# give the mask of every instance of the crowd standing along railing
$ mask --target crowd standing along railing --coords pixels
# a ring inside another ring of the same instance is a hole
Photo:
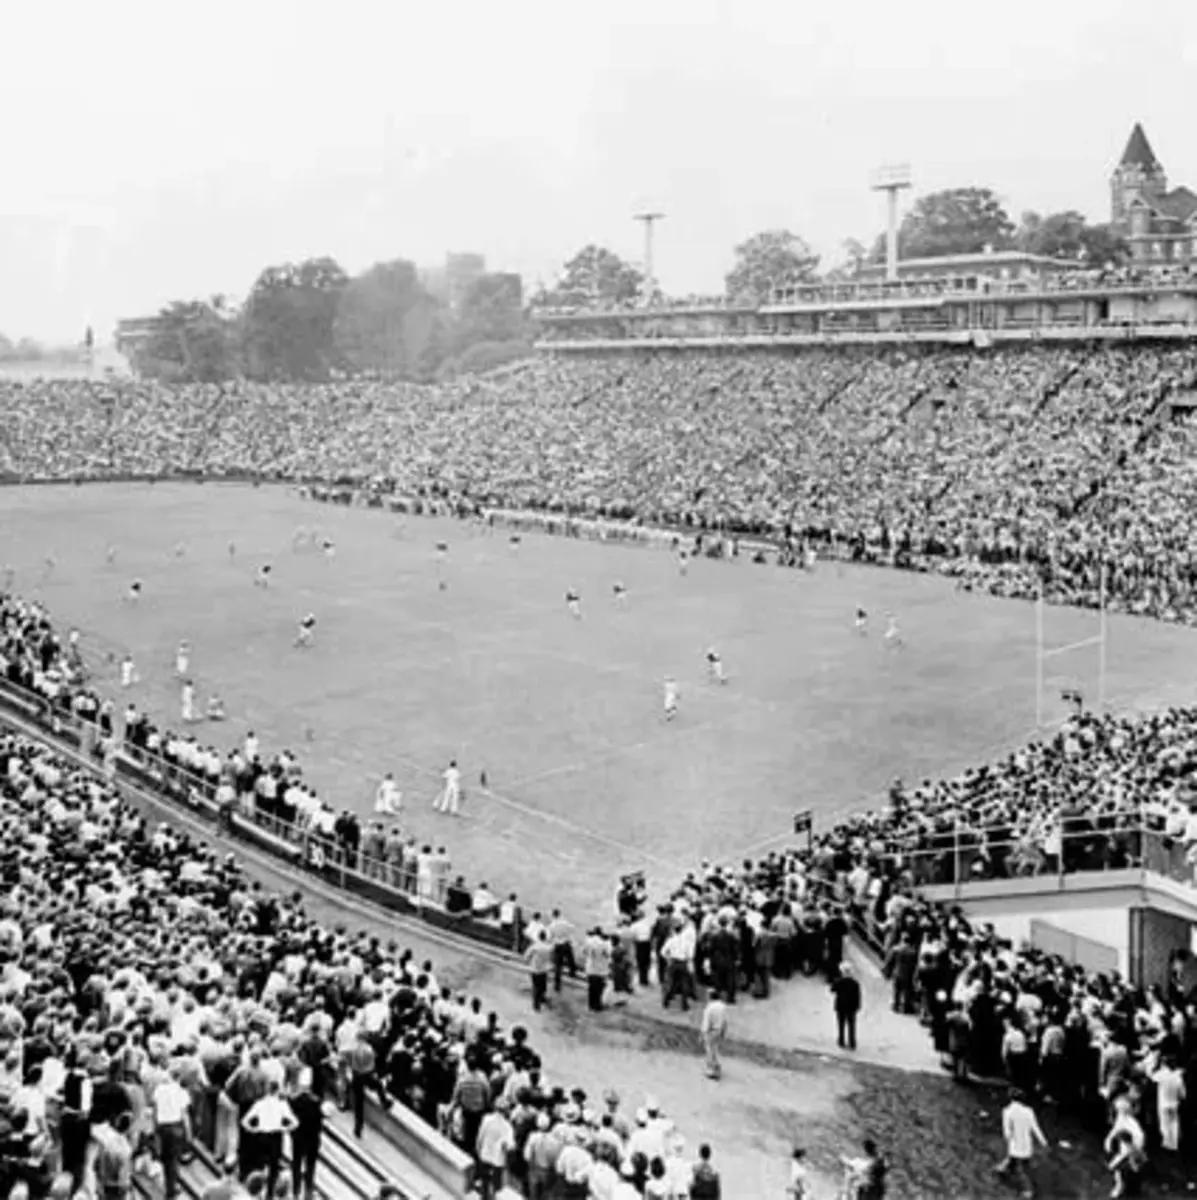
[[[1057,878],[1062,889],[1065,876],[1126,871],[1155,874],[1189,886],[1197,886],[1197,847],[1165,832],[1163,818],[1147,816],[1140,808],[1044,817],[1030,830],[1011,833],[1010,826],[976,827],[963,823],[954,830],[939,831],[917,840],[894,838],[880,859],[895,880],[907,879],[916,887],[955,885],[958,889],[984,881]],[[293,821],[236,800],[222,806],[215,799],[219,780],[145,749],[125,743],[115,761],[116,776],[160,793],[204,817],[220,831],[247,841],[332,884],[384,907],[505,951],[520,953],[525,947],[523,911],[517,906],[510,924],[471,912],[454,912],[446,903],[450,887],[446,876],[419,874],[408,862],[375,858]],[[0,682],[0,701],[98,763],[102,756],[98,726],[69,709],[63,696],[58,702],[6,680]],[[826,882],[841,903],[852,903],[845,878]]]
[[[525,948],[523,913],[517,908],[511,926],[467,912],[453,913],[445,905],[447,888],[438,881],[430,888],[388,860],[380,862],[277,816],[236,805],[221,807],[214,799],[218,781],[159,755],[124,742],[114,761],[115,781],[131,783],[173,800],[227,834],[309,872],[333,886],[387,909],[499,950],[518,953]],[[42,695],[3,679],[0,683],[0,704],[42,728],[98,765],[103,757],[98,725]]]

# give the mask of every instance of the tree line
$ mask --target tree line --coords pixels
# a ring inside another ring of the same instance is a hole
[[[428,381],[461,372],[486,370],[530,353],[531,329],[518,274],[496,273],[478,275],[452,303],[425,288],[412,262],[401,260],[379,263],[352,277],[330,256],[266,267],[258,276],[243,306],[233,309],[222,296],[170,303],[158,314],[152,334],[137,351],[137,368],[143,375],[170,380],[220,381],[243,376],[258,380],[325,380],[346,375],[370,375]]]
[[[320,380],[343,374],[371,374],[422,381],[491,368],[528,354],[534,337],[531,313],[536,307],[578,307],[632,303],[644,297],[646,282],[641,272],[608,248],[589,244],[566,262],[553,286],[540,289],[525,306],[520,277],[504,273],[481,274],[452,305],[423,287],[413,263],[401,259],[377,264],[353,278],[329,257],[268,267],[259,275],[244,306],[234,312],[219,298],[175,302],[161,311],[155,332],[139,355],[139,370],[165,378],[210,380],[234,378]],[[962,187],[923,195],[904,216],[898,235],[900,258],[909,259],[1016,249],[1049,257],[1082,260],[1095,265],[1118,264],[1128,258],[1127,244],[1104,225],[1091,225],[1080,212],[1024,213],[1016,226],[995,193],[982,187]],[[800,236],[784,228],[760,232],[734,248],[733,266],[724,279],[729,299],[760,303],[781,283],[849,280],[885,258],[884,234],[868,245],[853,238],[844,243],[842,261],[820,272],[820,258]]]
[[[996,194],[987,188],[963,187],[922,195],[905,215],[897,235],[900,259],[924,258],[1016,249],[1037,255],[1083,261],[1098,266],[1123,263],[1129,256],[1128,245],[1107,226],[1090,224],[1081,213],[1071,210],[1045,215],[1026,211],[1016,227]],[[725,295],[730,299],[758,303],[767,299],[775,286],[785,283],[849,280],[885,260],[885,235],[878,235],[869,245],[852,238],[843,243],[841,261],[822,271],[820,258],[800,235],[783,228],[758,233],[735,247],[732,268],[725,277]],[[642,295],[644,282],[640,274],[607,249],[589,246],[568,263],[556,288],[539,293],[536,302],[549,306],[628,302]]]
[[[988,188],[962,187],[933,192],[918,198],[901,222],[898,232],[898,255],[902,260],[1014,250],[1047,257],[1082,261],[1093,266],[1120,265],[1129,259],[1129,245],[1106,224],[1090,224],[1081,212],[1070,210],[1044,215],[1031,211],[1024,212],[1016,226],[996,194]],[[801,237],[784,229],[761,233],[736,246],[734,267],[724,280],[728,297],[759,301],[767,298],[776,283],[852,280],[866,268],[885,262],[885,234],[878,235],[869,245],[854,238],[843,242],[841,261],[820,275],[820,259]]]

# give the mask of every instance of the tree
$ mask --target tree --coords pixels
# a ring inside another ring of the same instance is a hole
[[[827,273],[826,279],[833,282],[852,280],[859,276],[862,268],[871,262],[877,261],[876,254],[868,249],[864,243],[854,238],[848,238],[841,245],[841,261]]]
[[[592,244],[586,246],[566,263],[555,286],[538,297],[538,303],[548,306],[580,306],[628,302],[639,296],[643,281],[642,273],[608,249]]]
[[[160,312],[153,335],[138,355],[138,369],[150,377],[211,382],[232,378],[239,372],[238,335],[235,321],[219,309],[213,301],[175,301]]]
[[[333,330],[334,342],[338,359],[351,369],[362,371],[381,371],[392,374],[409,374],[414,360],[405,333],[405,327],[414,308],[427,298],[414,265],[405,259],[376,264],[348,283],[340,294]]]
[[[349,282],[346,273],[332,258],[324,257],[264,269],[255,283],[246,305],[243,322],[246,363],[249,373],[258,378],[325,379],[337,363],[334,327],[341,295]]]
[[[902,258],[917,258],[959,254],[977,254],[990,247],[996,250],[1009,249],[1014,243],[1015,228],[997,196],[987,188],[965,187],[935,192],[919,198],[904,218],[899,229],[899,253]]]
[[[1026,252],[1044,256],[1085,260],[1097,265],[1122,262],[1129,254],[1129,248],[1122,238],[1105,225],[1090,226],[1082,214],[1073,209],[1043,216],[1032,211],[1023,214],[1016,239],[1018,247]]]
[[[454,340],[459,353],[478,343],[508,342],[525,339],[527,324],[523,310],[523,290],[520,275],[512,273],[488,273],[475,280],[466,291],[457,314],[457,327]]]
[[[758,233],[735,247],[735,265],[725,278],[726,294],[731,298],[762,302],[768,299],[773,287],[785,283],[802,282],[812,279],[818,266],[819,258],[801,238],[789,231],[778,229]]]

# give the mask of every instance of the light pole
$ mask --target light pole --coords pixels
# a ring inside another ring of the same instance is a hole
[[[871,184],[872,191],[884,191],[887,195],[886,266],[886,280],[892,282],[897,279],[898,250],[897,241],[897,205],[899,192],[911,187],[911,172],[908,164],[896,164],[883,167],[874,172]]]
[[[653,233],[655,223],[664,218],[665,214],[660,212],[643,212],[634,214],[634,219],[643,223],[644,227],[644,258],[645,294],[646,302],[655,290],[655,281],[653,271]]]

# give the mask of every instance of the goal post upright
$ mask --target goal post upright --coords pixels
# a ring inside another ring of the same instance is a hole
[[[1099,569],[1098,596],[1098,631],[1096,635],[1050,649],[1045,646],[1045,617],[1046,603],[1042,578],[1035,601],[1035,626],[1036,660],[1035,700],[1036,730],[1043,729],[1046,709],[1045,692],[1048,682],[1046,661],[1066,654],[1096,646],[1098,658],[1096,711],[1100,714],[1105,712],[1107,700],[1108,646],[1108,563],[1103,559]]]

